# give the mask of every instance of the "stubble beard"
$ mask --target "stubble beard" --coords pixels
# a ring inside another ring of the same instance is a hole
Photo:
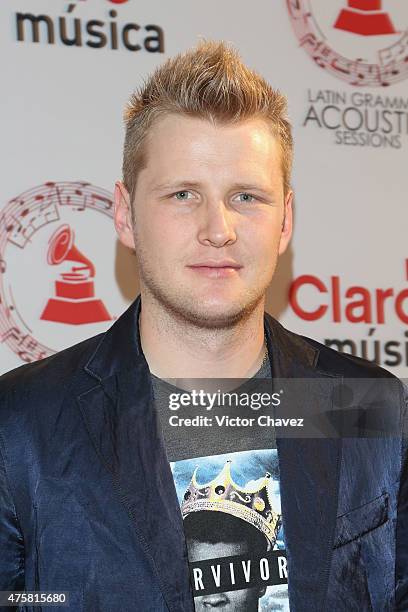
[[[182,324],[193,326],[199,329],[214,330],[224,330],[233,328],[248,319],[257,307],[264,302],[267,285],[265,287],[259,286],[247,291],[240,304],[230,308],[224,312],[212,313],[209,307],[200,307],[199,299],[195,299],[188,287],[183,286],[179,288],[159,279],[150,268],[147,257],[146,258],[139,242],[136,249],[136,253],[141,289],[148,299],[156,303],[159,309],[165,310],[167,314],[176,319]]]

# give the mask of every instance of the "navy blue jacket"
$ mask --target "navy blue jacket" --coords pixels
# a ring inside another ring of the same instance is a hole
[[[181,515],[169,463],[152,406],[153,395],[148,366],[141,348],[138,324],[141,301],[140,296],[106,333],[101,334],[38,362],[22,366],[0,378],[0,590],[67,591],[70,597],[66,612],[191,612],[194,608]],[[408,609],[408,497],[406,440],[401,436],[370,438],[291,439],[277,436],[281,480],[281,498],[289,577],[289,597],[291,612],[383,612]],[[273,376],[283,378],[303,378],[317,381],[323,401],[332,406],[334,389],[343,378],[378,378],[391,376],[383,370],[358,358],[339,354],[317,342],[289,332],[265,312],[265,328]],[[401,426],[407,410],[402,386],[398,381],[377,399]]]

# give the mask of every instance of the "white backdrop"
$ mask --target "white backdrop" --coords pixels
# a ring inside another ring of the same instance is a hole
[[[293,330],[376,361],[402,377],[408,374],[407,168],[408,147],[408,4],[403,0],[374,1],[377,11],[351,10],[346,0],[275,0],[207,2],[111,0],[1,0],[0,55],[2,62],[2,163],[0,237],[1,276],[0,331],[0,371],[4,371],[49,354],[106,329],[138,293],[133,258],[116,241],[111,217],[110,200],[115,179],[120,178],[123,135],[122,111],[130,93],[152,69],[166,58],[195,44],[199,36],[230,41],[238,48],[245,62],[265,76],[272,85],[287,94],[295,141],[294,185],[296,196],[295,232],[291,248],[282,259],[268,295],[268,310]],[[52,255],[51,238],[64,230],[82,256],[96,268],[94,277],[81,285],[81,271],[72,271],[75,261],[58,262],[58,252]],[[59,25],[66,26],[66,37],[73,37],[75,26],[81,32],[76,45],[63,44]],[[347,13],[342,28],[335,25],[342,8]],[[58,295],[59,301],[44,318],[44,310]],[[130,48],[140,44],[140,50],[129,50],[123,43],[123,32]],[[41,15],[36,42],[34,20]],[[75,310],[76,322],[68,321],[70,308]],[[94,291],[90,311],[84,305]]]

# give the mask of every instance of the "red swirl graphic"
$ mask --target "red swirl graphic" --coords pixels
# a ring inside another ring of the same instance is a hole
[[[59,264],[64,260],[66,255],[73,243],[74,236],[72,231],[69,226],[66,224],[54,232],[49,241],[50,246],[47,255],[47,260],[48,264],[53,265]]]

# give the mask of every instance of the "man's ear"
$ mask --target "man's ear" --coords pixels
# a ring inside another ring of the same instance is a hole
[[[130,197],[128,192],[122,181],[116,181],[114,192],[114,221],[115,227],[119,240],[127,247],[133,249],[135,248],[134,239],[132,218]]]
[[[287,195],[285,199],[284,208],[284,216],[281,233],[279,245],[279,255],[283,254],[287,247],[289,243],[290,239],[292,235],[293,225],[293,192],[294,191],[290,190]]]

